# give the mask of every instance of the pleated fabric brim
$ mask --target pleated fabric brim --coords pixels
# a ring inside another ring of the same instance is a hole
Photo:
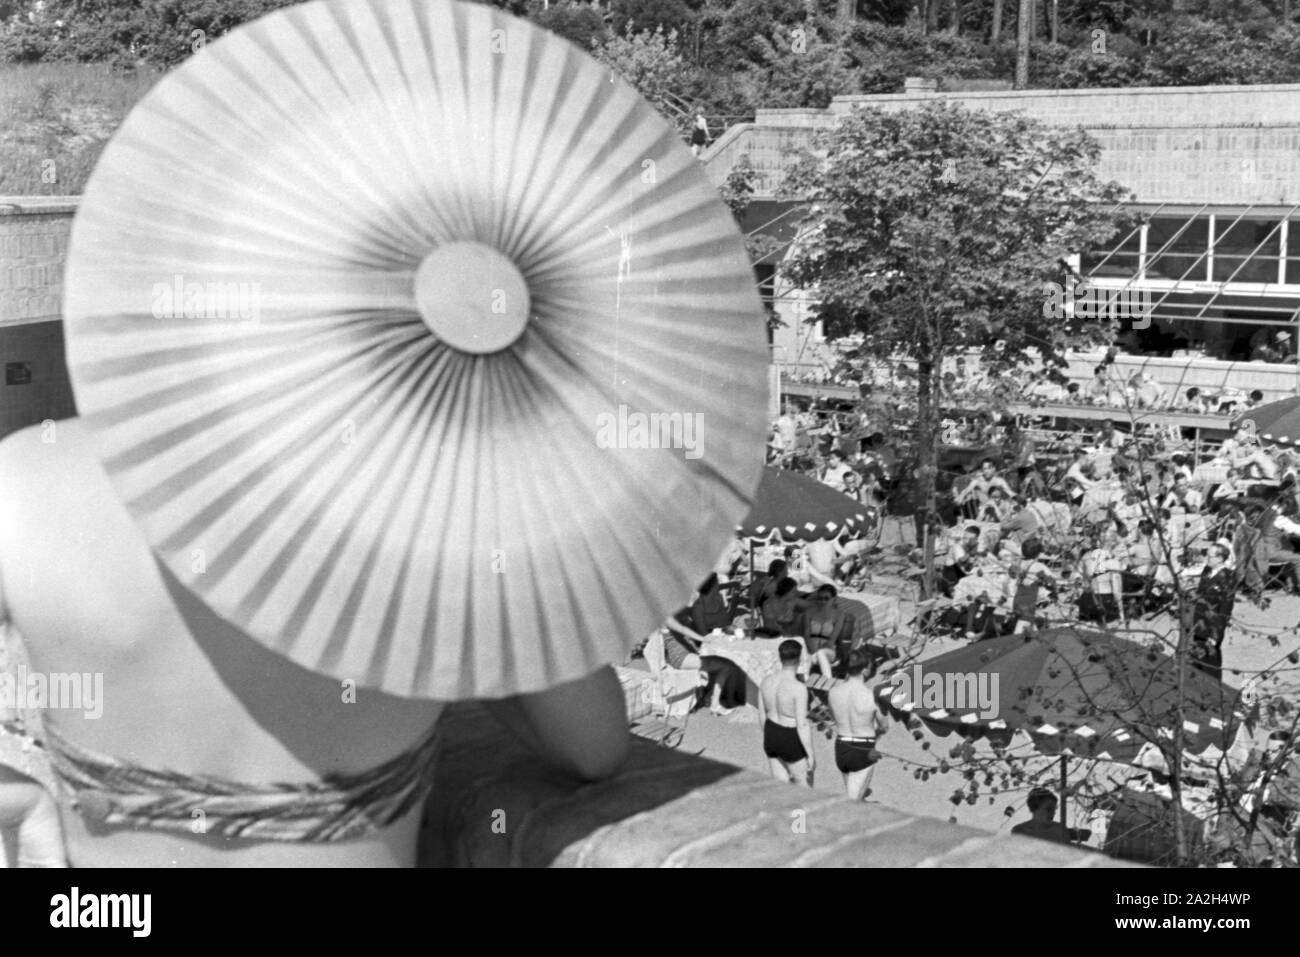
[[[765,319],[739,232],[699,165],[665,121],[609,71],[558,37],[484,6],[429,0],[315,2],[273,13],[211,44],[163,79],[133,111],[100,157],[74,222],[65,281],[68,357],[78,407],[117,492],[166,566],[215,611],[269,648],[319,672],[405,696],[458,699],[544,690],[619,659],[689,596],[745,514],[760,475],[767,396]],[[532,315],[523,336],[503,352],[471,356],[439,342],[416,310],[412,276],[430,250],[457,240],[488,244],[515,262],[531,293]]]

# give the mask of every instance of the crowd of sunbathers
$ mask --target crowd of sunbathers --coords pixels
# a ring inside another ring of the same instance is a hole
[[[939,523],[931,527],[937,595],[925,605],[922,625],[980,639],[1034,627],[1049,619],[1124,623],[1165,610],[1179,585],[1197,601],[1198,665],[1217,674],[1225,630],[1239,591],[1258,596],[1267,586],[1300,592],[1299,454],[1262,446],[1248,429],[1240,429],[1216,449],[1195,450],[1178,428],[1147,425],[1131,433],[1109,420],[1038,443],[1012,423],[988,417],[997,433],[980,436],[995,455],[941,472]],[[841,431],[821,425],[813,412],[791,403],[773,428],[773,447],[778,453],[797,442],[805,452],[793,463],[879,512],[887,512],[888,484],[908,469],[879,433],[846,444]],[[812,570],[832,585],[866,570],[868,551],[857,538],[804,546]],[[766,615],[787,629],[793,621],[791,587],[767,583]],[[855,434],[870,431],[866,412]],[[917,521],[916,544],[926,531]]]
[[[959,356],[946,360],[941,375],[943,395],[953,404],[977,403],[996,393],[1008,401],[1073,404],[1131,410],[1162,410],[1204,415],[1232,415],[1266,402],[1265,392],[1226,386],[1218,388],[1191,386],[1169,389],[1148,369],[1122,368],[1117,351],[1110,350],[1085,381],[1072,381],[1059,373],[1044,369],[1030,370],[1022,377],[995,376],[981,368],[978,360]],[[827,364],[794,380],[857,388],[863,393],[915,395],[915,371],[908,364],[859,359],[850,361],[841,359],[833,366]],[[1289,331],[1261,332],[1252,342],[1251,361],[1292,364],[1297,362]],[[1270,401],[1285,397],[1273,394]]]
[[[795,638],[810,658],[812,673],[841,678],[847,673],[850,652],[861,650],[872,670],[893,653],[883,645],[864,640],[851,607],[840,598],[837,587],[829,582],[814,583],[810,589],[799,587],[813,567],[798,548],[787,548],[790,558],[774,558],[743,587],[738,575],[725,581],[715,572],[701,586],[690,605],[680,609],[667,623],[665,657],[674,668],[699,668],[708,674],[707,685],[702,689],[700,704],[707,702],[715,713],[723,713],[746,702],[744,676],[730,660],[700,654],[709,633],[740,629],[747,638]]]
[[[939,590],[948,602],[933,612],[937,623],[977,640],[1040,624],[1047,613],[1098,623],[1120,622],[1157,613],[1168,605],[1179,583],[1195,600],[1199,666],[1218,673],[1224,634],[1239,588],[1256,595],[1273,583],[1292,592],[1300,588],[1300,553],[1296,546],[1300,459],[1290,453],[1273,453],[1263,448],[1243,429],[1199,464],[1188,451],[1171,453],[1158,442],[1145,446],[1107,420],[1095,431],[1078,435],[1079,443],[1065,460],[1002,471],[991,458],[954,482],[934,551]],[[1067,614],[1059,609],[1062,597],[1074,608]]]
[[[1177,428],[1150,424],[1131,432],[1108,420],[1089,428],[1037,439],[1013,421],[989,415],[973,424],[981,434],[964,438],[996,453],[944,468],[937,519],[927,528],[917,520],[913,570],[922,578],[922,536],[932,536],[934,594],[919,605],[917,625],[981,640],[1062,621],[1123,624],[1166,611],[1178,590],[1195,601],[1194,666],[1220,675],[1224,637],[1239,592],[1257,596],[1270,586],[1300,592],[1300,455],[1263,446],[1250,431],[1242,428],[1216,448],[1193,446]],[[764,714],[764,746],[776,776],[796,781],[813,771],[789,674],[796,659],[812,662],[811,672],[842,679],[871,678],[890,652],[860,639],[838,589],[867,580],[875,557],[874,539],[856,530],[840,537],[791,545],[774,541],[758,548],[757,573],[740,583],[746,549],[739,546],[670,622],[665,654],[676,667],[699,667],[709,678],[700,698],[719,713],[744,702],[745,677],[732,661],[700,654],[706,634],[741,626],[749,636],[792,638],[783,647],[783,671],[765,682],[758,705]],[[897,499],[890,492],[913,466],[872,424],[870,412],[824,417],[791,401],[772,427],[773,461],[800,468],[864,505],[880,521]],[[851,794],[861,797],[874,751],[877,717],[857,700],[841,703],[845,727],[861,725],[867,732],[844,731],[836,753]]]
[[[786,558],[775,559],[743,589],[737,577],[724,582],[716,571],[701,585],[692,603],[668,620],[664,643],[665,660],[675,669],[698,669],[705,677],[697,701],[719,715],[747,702],[759,708],[764,750],[774,775],[781,780],[811,784],[815,765],[809,717],[811,701],[801,668],[808,661],[811,673],[842,679],[829,689],[828,703],[836,728],[836,763],[844,778],[847,795],[858,801],[868,794],[872,768],[879,759],[874,743],[888,726],[867,685],[882,661],[898,653],[860,637],[851,612],[841,604],[835,586],[823,583],[810,592],[800,591]],[[703,654],[707,634],[735,627],[754,638],[788,638],[779,647],[781,670],[763,680],[757,700],[746,702],[746,676],[731,659]],[[739,569],[723,560],[733,573]]]
[[[1225,389],[1213,392],[1193,385],[1177,392],[1168,390],[1149,372],[1133,371],[1126,375],[1118,371],[1114,364],[1104,363],[1096,366],[1091,379],[1087,383],[1055,381],[1045,373],[1036,372],[1029,375],[1021,391],[1021,397],[1031,402],[1048,402],[1098,406],[1120,410],[1165,410],[1193,415],[1231,415],[1264,404],[1265,396],[1262,390]]]

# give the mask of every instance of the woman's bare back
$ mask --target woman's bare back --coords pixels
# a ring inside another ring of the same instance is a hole
[[[114,493],[80,422],[70,420],[26,429],[0,442],[0,611],[25,639],[34,671],[103,675],[103,716],[95,720],[76,710],[48,711],[45,717],[73,744],[135,764],[256,783],[311,781],[325,774],[363,772],[412,748],[428,733],[443,707],[439,702],[395,698],[312,673],[268,651],[219,618],[173,580],[156,560]],[[93,838],[65,807],[64,819],[74,865],[397,866],[413,863],[418,812],[373,836],[335,845],[227,843],[211,837],[121,831]]]

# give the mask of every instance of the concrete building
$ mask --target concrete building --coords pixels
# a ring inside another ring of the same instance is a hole
[[[1098,175],[1131,188],[1142,226],[1115,237],[1105,249],[1081,250],[1077,270],[1094,288],[1142,296],[1152,306],[1150,327],[1127,338],[1121,369],[1151,371],[1167,388],[1262,389],[1269,399],[1291,394],[1300,384],[1295,364],[1248,362],[1254,345],[1288,329],[1290,354],[1294,357],[1300,304],[1300,85],[1179,88],[942,92],[915,83],[904,94],[837,96],[827,110],[759,110],[754,123],[731,127],[704,157],[711,177],[720,183],[743,156],[759,171],[755,202],[744,226],[748,230],[784,229],[789,238],[800,218],[799,197],[780,196],[780,183],[792,155],[857,107],[908,110],[940,97],[975,110],[1020,111],[1050,124],[1084,127],[1102,144]],[[810,313],[805,295],[773,281],[774,262],[759,265],[764,291],[787,326],[774,335],[774,361],[807,372],[828,355],[818,327],[807,323]],[[1085,381],[1100,355],[1080,353],[1071,363],[1071,376]]]
[[[61,317],[62,277],[72,219],[76,206],[76,198],[0,198],[0,367],[4,372],[0,385],[0,437],[32,423],[74,415],[74,402],[65,364]]]
[[[793,153],[859,105],[906,110],[940,96],[979,110],[1020,110],[1050,123],[1083,126],[1103,145],[1099,174],[1131,187],[1146,223],[1104,249],[1080,251],[1079,271],[1098,287],[1138,292],[1151,297],[1153,322],[1118,364],[1121,372],[1151,371],[1170,391],[1196,385],[1207,391],[1260,388],[1270,400],[1295,392],[1300,374],[1292,364],[1249,362],[1253,338],[1291,329],[1291,349],[1300,338],[1300,227],[1300,167],[1300,85],[1146,89],[937,92],[920,82],[901,95],[838,96],[826,110],[759,110],[755,122],[730,127],[704,156],[708,172],[718,184],[744,155],[760,174],[744,228],[768,232],[787,246],[795,239],[801,216],[800,198],[779,195],[779,184]],[[62,270],[76,198],[0,198],[0,436],[28,424],[75,414],[64,363],[60,315]],[[774,281],[780,250],[757,265],[765,294],[787,326],[774,334],[774,359],[787,368],[815,370],[828,350],[803,295]],[[1085,382],[1100,356],[1080,353],[1071,363],[1071,376]]]

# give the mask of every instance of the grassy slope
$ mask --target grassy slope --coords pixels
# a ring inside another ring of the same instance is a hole
[[[0,66],[0,195],[79,195],[103,147],[131,108],[161,75],[146,71],[125,75],[98,64],[46,63]],[[51,167],[44,161],[53,160],[54,182],[45,182]]]

